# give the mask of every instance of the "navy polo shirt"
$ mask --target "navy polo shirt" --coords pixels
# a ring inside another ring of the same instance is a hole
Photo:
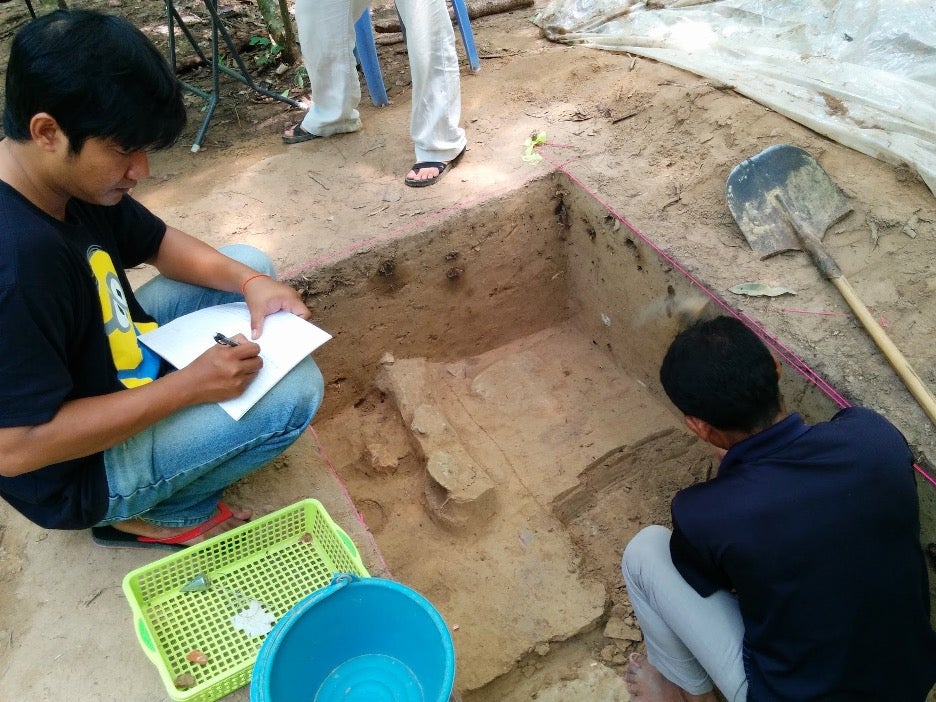
[[[870,409],[854,407],[840,411],[832,420],[810,426],[796,413],[730,448],[713,479],[678,492],[672,503],[673,531],[670,547],[674,563],[687,582],[703,597],[722,589],[736,592],[745,628],[743,654],[750,701],[832,702],[840,700],[922,701],[936,680],[936,635],[930,627],[927,573],[920,542],[919,507],[910,449],[899,430]]]

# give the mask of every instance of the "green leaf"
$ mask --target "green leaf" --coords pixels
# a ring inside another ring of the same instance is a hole
[[[796,295],[795,291],[785,286],[771,286],[761,283],[749,282],[738,284],[729,288],[729,291],[736,294],[750,296],[763,296],[774,297],[786,294]]]

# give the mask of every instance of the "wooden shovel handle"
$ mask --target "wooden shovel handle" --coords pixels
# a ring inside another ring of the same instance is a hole
[[[803,226],[800,225],[795,227],[796,234],[801,246],[806,250],[821,273],[829,280],[833,280],[842,276],[842,272],[833,258],[826,250],[818,237]]]
[[[903,381],[908,389],[934,424],[936,424],[936,401],[910,364],[871,314],[844,276],[838,276],[830,279],[846,301],[856,316]]]
[[[799,218],[783,194],[775,195],[797,236],[801,245],[808,253],[822,274],[833,283],[856,316],[932,422],[936,426],[936,401],[910,364],[875,319],[853,289],[830,254],[825,249],[820,240],[825,231],[815,231],[816,223]]]

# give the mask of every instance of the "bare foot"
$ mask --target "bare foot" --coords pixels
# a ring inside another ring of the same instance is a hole
[[[309,132],[302,127],[301,123],[297,123],[286,129],[283,134],[282,139],[284,143],[289,144],[299,143],[315,139],[321,138],[319,135]]]
[[[713,691],[700,695],[692,695],[667,679],[641,654],[633,653],[629,658],[629,664],[624,675],[626,687],[632,699],[636,702],[717,702],[717,697]]]
[[[152,539],[165,540],[170,539],[194,530],[198,530],[199,526],[191,527],[163,527],[151,524],[141,519],[133,519],[128,521],[113,523],[113,528],[123,532]],[[191,546],[212,537],[226,532],[247,522],[252,515],[251,511],[229,506],[231,516],[190,539],[177,542],[182,545]]]
[[[404,180],[404,184],[413,187],[424,187],[438,182],[445,173],[456,165],[466,150],[466,146],[462,151],[449,161],[422,161],[415,164],[407,174]]]
[[[425,167],[417,170],[412,170],[407,173],[406,178],[407,180],[416,181],[431,180],[438,177],[440,173],[440,169],[433,167]]]

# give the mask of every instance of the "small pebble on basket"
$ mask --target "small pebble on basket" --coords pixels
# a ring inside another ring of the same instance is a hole
[[[194,676],[190,673],[184,673],[177,676],[173,683],[177,689],[187,689],[195,686],[197,682]]]
[[[187,660],[198,665],[206,665],[208,662],[208,656],[204,653],[196,649],[192,649],[186,656]]]

